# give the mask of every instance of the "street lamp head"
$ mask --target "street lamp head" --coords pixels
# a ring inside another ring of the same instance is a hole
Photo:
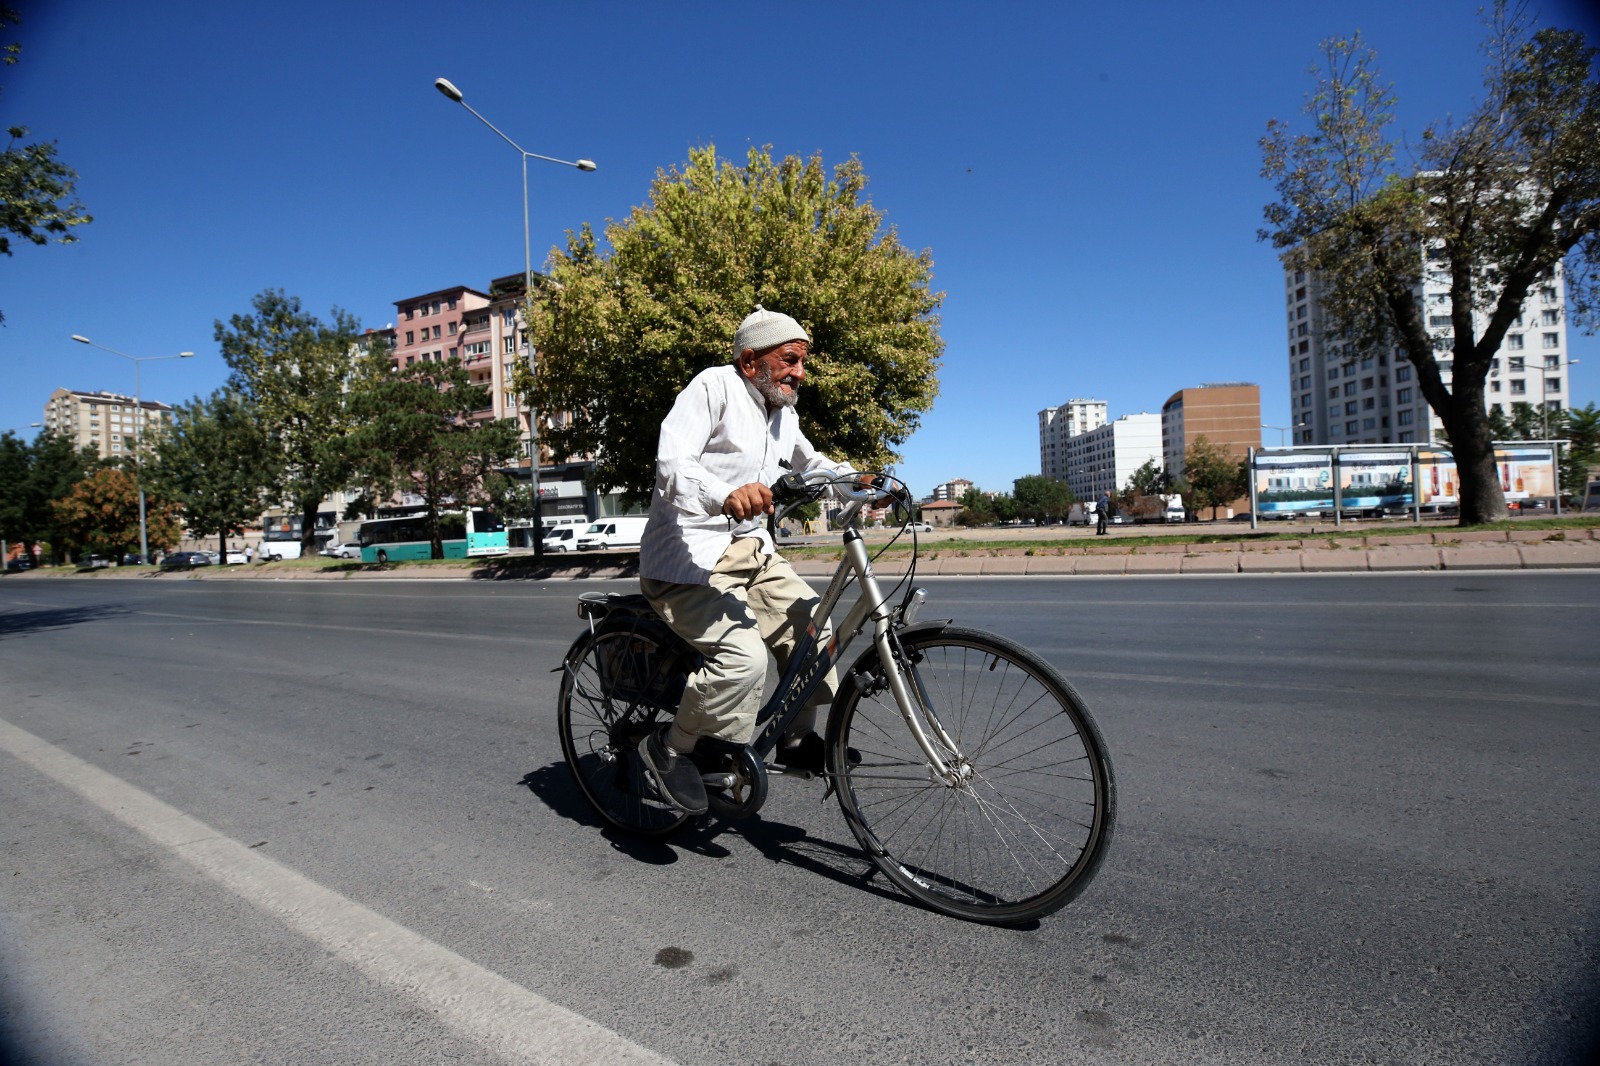
[[[574,165],[581,171],[591,172],[597,169],[596,165],[592,160],[584,159],[578,159]]]
[[[71,336],[71,340],[81,343],[88,344],[92,344],[92,341],[86,337],[76,334]]]
[[[179,352],[179,358],[193,358],[195,353],[191,351]]]
[[[437,90],[451,100],[459,103],[464,101],[464,95],[447,79],[440,77],[435,80],[434,85]]]

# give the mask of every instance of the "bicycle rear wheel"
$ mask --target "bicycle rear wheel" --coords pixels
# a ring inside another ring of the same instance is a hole
[[[558,703],[559,732],[565,758],[584,796],[608,823],[629,832],[649,836],[666,835],[680,826],[690,817],[661,800],[646,776],[637,752],[639,740],[671,718],[676,708],[664,706],[662,680],[676,677],[681,691],[681,675],[675,650],[664,648],[646,629],[627,627],[601,630],[579,640],[567,657]]]
[[[995,924],[1014,924],[1042,917],[1061,908],[1085,888],[1104,858],[1114,825],[1115,785],[1104,742],[1080,695],[1054,668],[1015,642],[978,630],[950,627],[902,635],[902,669],[913,699],[922,702],[923,727],[960,779],[954,785],[935,778],[885,684],[875,649],[860,660],[829,718],[829,756],[845,818],[860,844],[889,879],[922,904],[954,917]],[[846,757],[849,747],[859,752],[859,762]]]

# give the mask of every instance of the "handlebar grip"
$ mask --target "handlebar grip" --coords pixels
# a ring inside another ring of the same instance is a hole
[[[789,473],[780,478],[771,488],[774,502],[780,506],[811,499],[813,492],[801,473]]]

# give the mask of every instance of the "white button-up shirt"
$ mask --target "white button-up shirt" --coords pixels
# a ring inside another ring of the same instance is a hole
[[[760,392],[730,363],[702,371],[682,390],[661,427],[656,466],[656,482],[640,551],[640,578],[688,584],[708,585],[710,574],[734,537],[759,537],[764,555],[775,551],[762,514],[741,522],[721,514],[726,499],[736,488],[754,482],[772,485],[785,473],[825,469],[840,473],[853,472],[849,464],[834,462],[819,454],[800,430],[795,409],[784,406],[770,412]]]

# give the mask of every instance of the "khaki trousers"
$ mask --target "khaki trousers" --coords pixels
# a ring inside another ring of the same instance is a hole
[[[642,579],[641,590],[671,629],[705,656],[703,668],[690,675],[675,722],[676,731],[696,737],[710,734],[740,745],[752,739],[767,672],[769,647],[782,673],[800,636],[805,632],[819,597],[780,555],[760,555],[760,540],[752,537],[736,537],[711,573],[709,586]],[[815,727],[816,708],[831,702],[836,688],[836,672],[831,669],[808,708],[802,710],[789,732],[797,736]],[[818,637],[821,644],[830,638],[826,626]]]

